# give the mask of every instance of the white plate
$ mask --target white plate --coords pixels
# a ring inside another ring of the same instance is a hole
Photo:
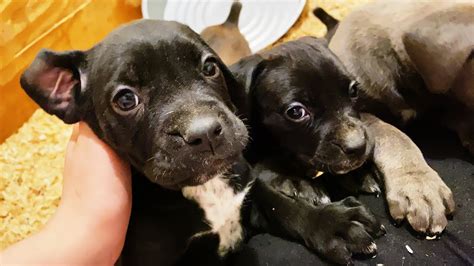
[[[286,33],[299,17],[304,7],[306,0],[241,0],[243,6],[241,11],[239,23],[239,28],[249,43],[252,52],[257,52],[278,40],[282,36]],[[142,0],[142,13],[145,18],[171,20],[177,21],[186,24],[199,33],[208,26],[223,23],[227,17],[233,0]]]

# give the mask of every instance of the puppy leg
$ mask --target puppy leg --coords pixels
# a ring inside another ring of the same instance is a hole
[[[266,221],[266,229],[277,234],[302,241],[309,248],[317,252],[327,259],[337,263],[344,264],[351,262],[351,256],[355,253],[371,254],[376,251],[375,238],[383,234],[383,228],[371,212],[354,198],[350,197],[338,202],[316,205],[313,197],[325,198],[324,190],[307,187],[308,183],[304,183],[302,188],[303,193],[297,192],[299,183],[294,183],[295,178],[287,177],[267,168],[263,165],[257,165],[253,171],[257,178],[252,193],[253,199],[257,206],[259,211]]]
[[[400,222],[406,218],[414,230],[418,232],[432,234],[438,234],[442,232],[447,225],[447,220],[446,215],[450,215],[454,212],[455,206],[452,193],[437,173],[426,163],[420,150],[406,135],[394,127],[369,114],[363,114],[362,119],[365,122],[370,133],[374,136],[375,142],[373,154],[373,160],[385,183],[386,197],[392,218]]]

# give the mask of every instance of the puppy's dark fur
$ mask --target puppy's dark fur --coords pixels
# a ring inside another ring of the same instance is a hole
[[[265,228],[304,242],[307,246],[331,261],[339,263],[350,262],[352,253],[372,254],[377,249],[373,239],[379,236],[383,231],[380,224],[372,214],[354,198],[350,198],[332,203],[323,180],[310,180],[320,170],[343,174],[359,167],[366,161],[372,149],[373,144],[368,131],[360,120],[359,115],[352,107],[352,100],[348,93],[349,87],[354,86],[350,77],[336,57],[318,40],[309,37],[296,41],[285,43],[267,52],[245,58],[230,68],[245,89],[242,93],[246,96],[245,100],[237,103],[240,110],[245,110],[252,130],[252,162],[257,162],[253,173],[257,176],[254,199],[263,215],[261,223]],[[298,121],[289,119],[287,111],[295,106],[304,106],[305,110],[310,116]]]
[[[128,265],[162,265],[183,264],[210,265],[220,263],[226,254],[236,249],[243,238],[244,233],[241,224],[241,207],[251,182],[248,166],[241,154],[247,142],[247,129],[234,113],[235,109],[228,91],[237,85],[230,72],[215,54],[198,36],[187,27],[173,22],[142,20],[122,27],[112,32],[101,43],[86,51],[55,52],[43,49],[21,77],[21,86],[46,111],[57,116],[67,123],[85,121],[95,133],[133,166],[133,205],[131,218],[121,262]]]
[[[257,178],[254,190],[260,191],[254,198],[263,214],[266,227],[276,231],[282,230],[294,238],[302,240],[310,248],[320,253],[333,262],[348,263],[353,253],[373,254],[376,247],[373,239],[382,233],[381,226],[365,207],[352,198],[332,203],[331,198],[337,196],[327,191],[334,183],[351,178],[346,175],[342,177],[328,175],[312,180],[318,170],[340,175],[352,172],[370,161],[383,179],[390,211],[397,220],[408,216],[409,221],[420,231],[428,233],[440,233],[447,224],[446,215],[455,210],[451,192],[435,171],[427,165],[420,151],[408,137],[395,128],[368,114],[360,114],[355,108],[359,86],[334,54],[329,50],[326,41],[310,37],[306,37],[299,40],[282,44],[266,52],[248,57],[230,67],[233,73],[245,89],[239,98],[246,100],[237,102],[238,109],[246,111],[249,120],[253,142],[250,149],[255,149],[251,161],[257,163],[253,170]],[[372,178],[361,187],[368,192],[377,192],[378,188]],[[399,182],[409,180],[409,184]]]

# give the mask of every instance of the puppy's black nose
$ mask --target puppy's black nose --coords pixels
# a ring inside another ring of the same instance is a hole
[[[360,138],[358,139],[351,139],[346,141],[341,145],[341,149],[347,154],[350,155],[354,154],[359,155],[364,153],[366,149],[366,142],[364,138]]]
[[[340,146],[341,148],[344,152],[345,153],[349,155],[353,154],[358,155],[365,153],[365,150],[367,145],[367,141],[366,141],[364,132],[361,131],[363,130],[352,130],[352,131],[348,133],[345,139],[346,140],[342,142]]]
[[[186,143],[193,147],[194,150],[199,151],[209,151],[214,152],[214,150],[219,143],[220,140],[223,133],[223,128],[217,117],[203,116],[205,117],[197,117],[192,120],[182,136]]]
[[[356,128],[355,129],[349,130],[344,136],[344,138],[339,141],[333,143],[338,146],[345,154],[350,155],[360,155],[364,154],[366,150],[367,142],[364,130]]]

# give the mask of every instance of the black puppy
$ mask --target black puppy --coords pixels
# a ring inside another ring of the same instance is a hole
[[[236,117],[228,90],[236,85],[232,75],[211,49],[189,28],[178,23],[146,20],[142,20],[122,27],[109,34],[103,41],[86,51],[55,52],[46,50],[40,52],[21,78],[21,86],[43,109],[69,123],[84,121],[121,156],[130,162],[134,168],[133,181],[133,200],[132,215],[121,263],[133,265],[169,265],[179,263],[185,264],[208,265],[219,263],[226,254],[237,248],[243,237],[241,222],[241,208],[251,184],[247,163],[242,158],[241,154],[247,142],[247,130],[241,120]]]
[[[384,231],[371,213],[352,197],[339,202],[330,203],[331,195],[326,188],[341,178],[326,176],[313,180],[319,170],[339,175],[348,173],[359,168],[369,160],[373,161],[385,184],[389,206],[392,213],[403,214],[404,208],[410,208],[409,220],[430,233],[440,233],[447,224],[445,213],[453,212],[454,206],[451,192],[435,171],[426,164],[420,151],[409,138],[396,129],[372,116],[358,113],[353,107],[358,95],[358,85],[336,57],[328,48],[326,42],[309,36],[298,40],[282,44],[266,52],[245,58],[230,68],[245,88],[237,104],[239,108],[246,111],[252,128],[253,147],[258,155],[251,161],[258,162],[253,171],[258,177],[254,188],[266,192],[255,195],[268,227],[281,226],[294,238],[304,240],[307,246],[319,252],[329,259],[339,263],[349,263],[352,253],[373,253],[377,247],[372,240]],[[377,188],[374,182],[363,186],[368,192],[375,192]],[[419,181],[429,183],[429,188],[422,188]],[[399,204],[406,200],[406,205]]]
[[[250,160],[257,163],[253,172],[258,177],[254,188],[260,192],[254,198],[263,216],[259,224],[270,230],[302,241],[310,248],[321,254],[326,258],[337,263],[346,263],[350,261],[352,253],[372,254],[377,250],[373,239],[383,234],[383,227],[371,213],[355,199],[351,197],[338,202],[331,203],[330,197],[320,179],[310,180],[321,170],[342,174],[359,167],[367,160],[373,145],[367,131],[352,108],[352,98],[356,93],[356,87],[334,55],[318,49],[321,45],[311,37],[297,42],[288,42],[262,54],[245,58],[230,68],[236,77],[245,88],[239,98],[238,107],[246,112],[252,131],[253,145]]]

